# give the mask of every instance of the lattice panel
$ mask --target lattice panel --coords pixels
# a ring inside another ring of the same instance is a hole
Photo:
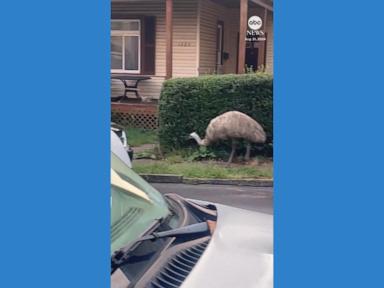
[[[158,118],[157,114],[147,113],[134,113],[124,112],[112,111],[112,121],[121,125],[129,127],[148,129],[152,130],[156,130],[158,127]]]
[[[112,121],[121,125],[129,127],[148,129],[154,130],[158,128],[158,107],[157,103],[111,103]]]

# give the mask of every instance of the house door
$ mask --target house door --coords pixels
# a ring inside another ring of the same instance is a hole
[[[247,71],[252,71],[254,72],[258,70],[262,70],[264,68],[265,64],[265,41],[261,41],[259,42],[247,42],[246,47],[245,63],[247,68]]]
[[[253,42],[246,42],[245,68],[245,71],[250,71],[263,70],[265,69],[266,61],[266,45],[267,41],[257,41]],[[237,44],[236,59],[236,67],[238,67],[238,63],[239,59],[238,60],[239,42],[239,32],[237,35],[237,40],[238,46]],[[236,68],[237,73],[239,73],[238,69]],[[264,37],[267,37],[266,33]]]
[[[253,71],[253,72],[257,70],[257,67],[259,67],[259,48],[247,47],[246,49],[245,64],[246,62],[247,71]]]

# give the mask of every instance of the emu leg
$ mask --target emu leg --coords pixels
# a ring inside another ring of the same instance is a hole
[[[232,163],[234,155],[235,155],[236,148],[236,144],[234,140],[232,140],[232,149],[229,159],[227,163],[228,164]]]
[[[246,148],[246,152],[244,160],[245,158],[245,161],[249,162],[248,161],[250,160],[251,144],[249,143],[247,143]]]

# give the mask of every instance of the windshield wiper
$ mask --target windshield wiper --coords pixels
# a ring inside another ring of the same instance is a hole
[[[139,242],[147,240],[155,240],[160,238],[173,237],[182,236],[201,233],[209,231],[209,227],[206,221],[201,223],[199,223],[193,224],[179,228],[169,230],[161,232],[154,232],[150,234],[138,239],[137,241]]]
[[[154,240],[162,238],[172,237],[176,237],[189,235],[193,235],[208,232],[212,231],[211,230],[207,222],[204,222],[193,224],[179,228],[169,230],[160,232],[154,232],[150,234],[137,239],[134,243],[129,245],[129,247],[133,247],[140,242],[148,240]],[[111,263],[114,270],[121,266],[127,259],[130,250],[127,249],[127,247],[122,247],[113,254],[111,258]]]

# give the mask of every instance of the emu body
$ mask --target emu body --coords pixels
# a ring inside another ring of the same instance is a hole
[[[205,138],[201,139],[195,131],[189,135],[201,146],[208,146],[215,142],[228,139],[232,140],[232,150],[229,158],[228,163],[232,163],[236,148],[236,144],[235,140],[242,139],[248,141],[245,159],[247,162],[250,157],[250,151],[251,147],[250,143],[264,143],[266,140],[266,135],[261,125],[256,121],[247,115],[237,111],[229,111],[218,116],[211,120],[207,128],[206,129]]]

